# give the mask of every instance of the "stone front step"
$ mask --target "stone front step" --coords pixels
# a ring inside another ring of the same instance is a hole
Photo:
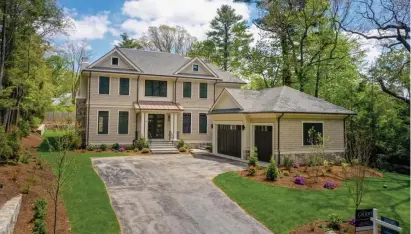
[[[179,151],[175,148],[150,148],[151,152],[154,154],[179,154]]]

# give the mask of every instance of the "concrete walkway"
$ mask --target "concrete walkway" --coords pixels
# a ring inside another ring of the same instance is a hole
[[[177,233],[181,234],[210,233],[271,233],[267,228],[248,215],[212,183],[212,178],[221,173],[242,168],[244,164],[220,158],[199,156],[194,158],[190,156],[160,155],[158,156],[145,156],[110,158],[97,158],[93,159],[94,166],[105,183],[112,202],[113,207],[119,219],[120,225],[123,233]]]

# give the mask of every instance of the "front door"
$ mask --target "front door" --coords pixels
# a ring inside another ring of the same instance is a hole
[[[164,114],[149,114],[148,117],[148,137],[152,139],[164,139]]]

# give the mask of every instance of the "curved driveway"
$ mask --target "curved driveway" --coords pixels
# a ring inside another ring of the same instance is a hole
[[[106,158],[93,158],[93,164],[106,185],[114,209],[119,219],[121,229],[124,234],[133,233],[174,233],[183,234],[210,233],[214,234],[221,233],[271,233],[268,229],[247,214],[232,201],[212,183],[211,179],[222,172],[241,169],[243,165],[235,162],[213,157],[199,157],[168,155],[153,156],[120,157]]]

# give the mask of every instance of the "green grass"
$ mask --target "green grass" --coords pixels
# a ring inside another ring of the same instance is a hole
[[[64,186],[62,190],[62,196],[70,221],[72,233],[76,234],[85,233],[120,233],[120,228],[114,212],[111,206],[110,201],[103,182],[92,168],[91,157],[123,156],[125,154],[109,152],[105,153],[88,152],[84,153],[70,153],[69,156],[75,158],[73,165],[76,169],[75,175]],[[39,148],[39,156],[45,160],[55,169],[56,163],[55,158],[57,154],[48,152],[48,144],[44,142]],[[55,137],[60,136],[63,132],[56,132],[46,132],[45,135],[49,140],[51,144],[55,141]]]
[[[319,218],[326,220],[329,214],[334,213],[340,214],[346,220],[354,216],[355,212],[354,204],[348,195],[348,192],[345,186],[335,190],[319,190],[321,191],[292,189],[264,184],[242,177],[233,171],[216,176],[213,181],[219,187],[233,200],[254,217],[275,233],[287,233],[296,227],[304,225]],[[377,208],[380,215],[399,221],[404,233],[410,233],[410,176],[391,173],[384,173],[384,178],[371,178],[367,180],[367,192],[364,197],[362,202],[360,208]],[[385,189],[382,187],[385,183],[389,187]]]

